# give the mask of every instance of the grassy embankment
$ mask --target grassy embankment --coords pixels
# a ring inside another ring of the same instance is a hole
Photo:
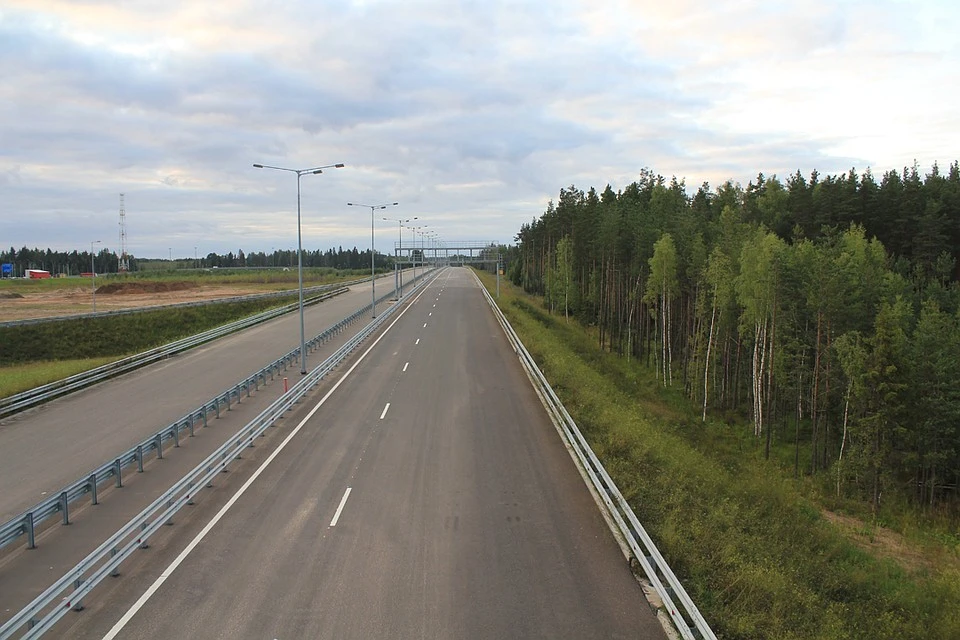
[[[129,315],[93,317],[31,325],[0,328],[0,397],[12,395],[178,339],[186,337],[268,309],[295,301],[297,296],[293,294],[284,298],[150,311]],[[290,272],[273,273],[246,272],[238,274],[193,275],[208,285],[211,281],[226,285],[273,284],[290,284]],[[318,269],[305,272],[305,287],[362,277],[357,274]],[[24,292],[48,291],[64,285],[66,278],[18,282],[16,286],[4,282],[8,289]],[[183,274],[152,274],[151,280],[183,280]],[[144,276],[130,274],[106,279],[111,282],[140,279]],[[294,271],[291,279],[295,288],[297,275]]]
[[[596,336],[573,321],[548,315],[538,300],[501,281],[500,306],[656,542],[720,638],[828,639],[893,638],[960,639],[960,539],[947,533],[940,542],[888,552],[866,546],[856,533],[828,521],[808,482],[792,480],[792,469],[762,459],[761,448],[751,445],[747,427],[708,421],[705,425],[680,392],[663,389],[652,373],[637,363],[598,350]],[[481,276],[493,293],[492,277]]]

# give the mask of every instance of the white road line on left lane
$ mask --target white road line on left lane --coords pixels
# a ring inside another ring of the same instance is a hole
[[[389,401],[385,406],[381,414],[380,419],[383,420],[390,406],[390,405]]]
[[[351,492],[351,488],[347,487],[333,518],[330,523],[329,527],[335,527],[340,517],[344,507]]]
[[[114,640],[128,623],[156,592],[247,490],[329,398],[411,307],[407,306],[370,345],[356,361],[267,458],[211,520],[161,574],[103,638],[103,640]],[[426,290],[424,290],[411,303],[415,303]]]

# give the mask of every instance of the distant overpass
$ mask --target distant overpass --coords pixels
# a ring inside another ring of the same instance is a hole
[[[500,251],[500,244],[492,241],[441,241],[437,242],[408,241],[394,243],[394,258],[400,265],[418,263],[425,261],[430,264],[448,264],[452,265],[479,264],[497,264]]]

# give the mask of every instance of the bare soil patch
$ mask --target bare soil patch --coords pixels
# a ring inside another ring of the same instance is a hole
[[[96,293],[108,295],[117,294],[125,295],[161,293],[177,291],[183,291],[200,288],[199,284],[195,282],[180,281],[182,282],[131,282],[113,283],[107,284],[97,288]]]
[[[884,527],[871,524],[854,517],[825,510],[821,510],[823,517],[836,526],[851,541],[875,557],[892,559],[909,572],[913,573],[927,569],[932,570],[941,565],[945,558],[932,558],[904,539],[902,535]]]
[[[247,283],[203,285],[191,282],[147,282],[108,283],[96,289],[96,308],[97,312],[200,301],[247,295],[266,292],[263,287]],[[88,282],[87,285],[32,293],[17,294],[18,298],[0,298],[0,322],[18,320],[64,316],[91,313],[93,305],[93,295]]]

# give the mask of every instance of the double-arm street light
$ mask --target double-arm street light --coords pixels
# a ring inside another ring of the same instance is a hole
[[[414,281],[416,281],[416,259],[412,257],[416,255],[417,247],[417,241],[416,237],[419,233],[422,237],[423,232],[422,229],[429,227],[427,225],[419,225],[421,226],[409,227],[414,233],[413,249],[411,253],[413,265],[414,273]],[[421,270],[423,266],[422,261],[423,257],[421,252]]]
[[[372,311],[372,318],[376,318],[375,307],[376,302],[375,289],[375,264],[374,259],[375,255],[374,242],[374,211],[380,209],[385,209],[389,206],[398,206],[398,202],[387,203],[375,205],[368,205],[348,202],[347,205],[352,206],[370,208],[371,212],[371,277],[372,303],[371,307]]]
[[[301,207],[301,198],[300,179],[303,174],[320,174],[325,168],[344,168],[344,163],[338,163],[304,169],[297,169],[258,164],[252,164],[257,169],[270,169],[295,173],[297,177],[297,224],[298,246],[298,279],[299,301],[300,331],[300,352],[301,374],[306,374],[306,356],[304,322],[303,273],[302,264]]]
[[[399,259],[402,255],[402,229],[404,224],[418,219],[418,217],[414,217],[409,219],[395,219],[384,217],[381,220],[388,221],[394,221],[398,223],[398,240],[399,242],[397,256]],[[397,268],[397,277],[395,278],[396,294],[398,301],[402,293],[402,259]]]
[[[97,312],[96,311],[95,294],[95,279],[96,275],[95,271],[94,252],[94,244],[100,244],[102,240],[97,240],[95,241],[91,241],[91,247],[90,251],[91,257],[91,270],[92,292],[92,299],[93,313]]]

